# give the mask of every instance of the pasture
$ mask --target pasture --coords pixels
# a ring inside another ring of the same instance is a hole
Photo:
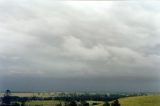
[[[119,99],[119,101],[121,105],[122,106],[160,106],[160,96],[156,95],[152,96],[143,96],[131,97],[123,98]]]

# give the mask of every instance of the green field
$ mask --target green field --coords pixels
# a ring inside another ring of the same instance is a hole
[[[122,106],[160,106],[160,96],[139,96],[137,97],[131,97],[123,98],[119,99],[119,101],[121,105]]]
[[[122,106],[160,106],[160,95],[156,96],[158,95],[153,95],[155,96],[143,96],[129,97],[119,99],[119,101],[121,105]],[[98,102],[99,104],[96,106],[103,106],[104,102]],[[97,101],[87,101],[90,103],[90,106],[93,106],[91,104]]]

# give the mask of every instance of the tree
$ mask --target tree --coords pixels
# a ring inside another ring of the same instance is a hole
[[[89,102],[88,104],[86,101],[81,101],[81,106],[89,106]]]
[[[62,106],[62,104],[56,104],[56,106]]]
[[[115,100],[112,104],[112,106],[120,106],[120,104],[118,100]]]
[[[20,106],[20,104],[18,103],[12,103],[11,106]]]
[[[102,105],[105,106],[110,106],[109,102],[106,102]]]
[[[71,101],[69,104],[69,106],[77,106],[76,102],[75,101]]]
[[[2,106],[10,106],[11,100],[11,91],[10,90],[6,90],[3,98],[2,99]]]
[[[25,102],[24,99],[21,103],[21,106],[25,106]]]
[[[69,102],[66,102],[65,100],[64,106],[69,106]]]

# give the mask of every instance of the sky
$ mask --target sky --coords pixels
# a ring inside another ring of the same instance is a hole
[[[39,0],[34,0],[30,1],[26,0],[0,0],[0,90],[10,89],[16,91],[42,91],[46,90],[57,91],[160,91],[160,21],[160,2],[156,1],[151,2],[135,1],[130,2],[126,1],[65,1]]]

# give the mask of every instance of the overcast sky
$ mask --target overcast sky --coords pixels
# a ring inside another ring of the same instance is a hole
[[[84,90],[107,91],[156,91],[160,90],[160,20],[160,2],[125,2],[99,1],[101,2],[93,1],[65,1],[57,2],[50,0],[34,0],[30,1],[26,0],[0,0],[0,84],[1,82],[0,89],[23,90],[48,90],[77,91]]]

